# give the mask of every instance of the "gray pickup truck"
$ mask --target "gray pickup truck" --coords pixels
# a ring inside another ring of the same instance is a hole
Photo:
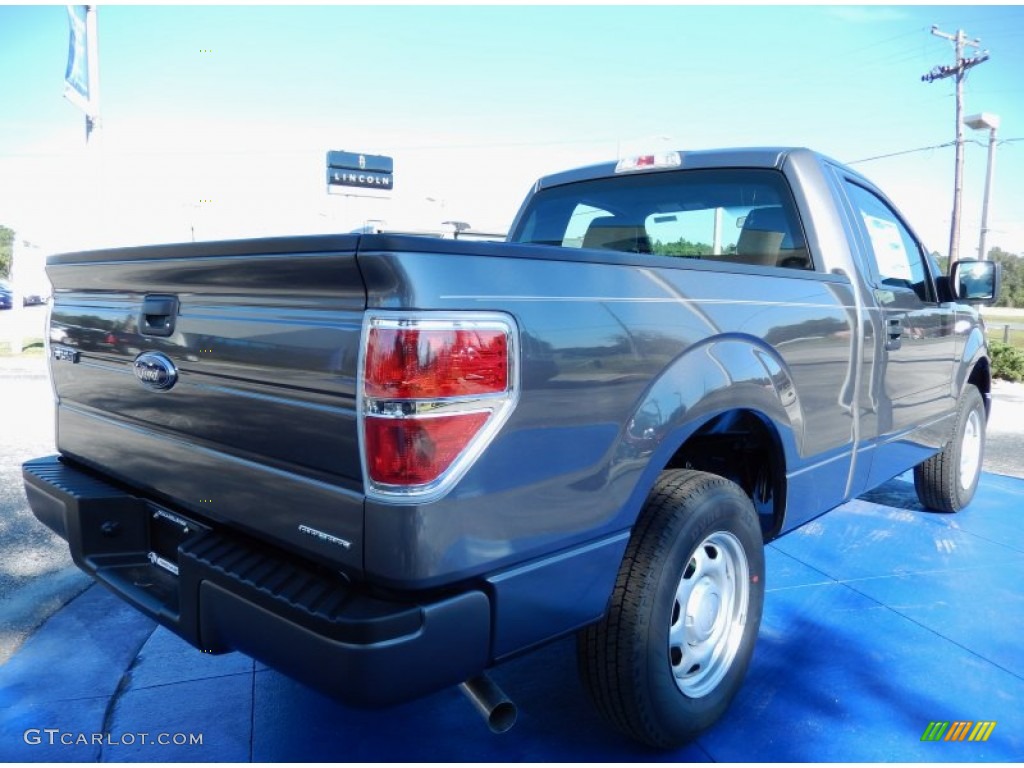
[[[995,298],[999,273],[989,261],[960,261],[944,276],[894,206],[859,173],[806,149],[747,149],[649,155],[553,175],[536,182],[505,242],[469,242],[383,234],[317,236],[155,246],[56,255],[47,264],[54,290],[49,346],[59,454],[24,464],[26,494],[36,516],[68,541],[75,563],[105,586],[204,652],[241,651],[356,706],[385,706],[461,684],[501,729],[515,716],[485,670],[554,639],[577,632],[581,675],[600,713],[628,735],[659,748],[681,744],[717,720],[741,684],[758,632],[765,590],[764,543],[911,468],[922,504],[952,513],[969,504],[979,479],[991,386],[990,361],[976,304]]]

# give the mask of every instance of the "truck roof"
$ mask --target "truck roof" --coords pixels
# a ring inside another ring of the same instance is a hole
[[[780,168],[787,158],[801,162],[818,162],[825,161],[835,165],[842,164],[815,151],[801,147],[749,147],[683,151],[677,151],[683,164],[670,168],[653,168],[639,172],[658,172],[662,170],[734,167],[755,168]],[[535,191],[549,187],[615,175],[617,161],[594,164],[545,176],[536,182]],[[665,155],[666,151],[649,153],[653,155]]]

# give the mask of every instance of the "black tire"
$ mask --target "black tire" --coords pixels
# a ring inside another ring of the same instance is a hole
[[[691,740],[721,717],[742,683],[757,637],[764,599],[764,553],[759,522],[751,501],[738,486],[722,477],[692,470],[664,471],[644,506],[622,563],[606,617],[580,632],[577,647],[581,676],[598,711],[609,723],[632,738],[656,748],[673,748]],[[693,663],[713,646],[702,667]],[[682,609],[676,595],[685,595]],[[683,613],[695,620],[688,626]]]
[[[986,425],[986,415],[983,398],[975,385],[967,385],[960,399],[952,436],[941,452],[918,465],[914,470],[914,483],[918,498],[923,505],[931,510],[943,512],[957,512],[967,506],[973,498],[979,481],[983,462]]]

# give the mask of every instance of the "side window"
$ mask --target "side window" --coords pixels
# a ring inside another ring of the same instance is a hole
[[[600,208],[583,203],[576,205],[568,220],[561,243],[562,247],[578,248],[583,247],[585,237],[595,220],[610,216],[609,212]]]
[[[857,216],[882,287],[911,289],[923,303],[933,301],[933,293],[925,264],[922,249],[892,209],[874,193],[850,181],[845,181],[846,190]]]
[[[736,263],[802,269],[812,268],[800,229],[779,199],[771,199],[769,204],[753,206],[723,206],[653,213],[646,218],[645,227],[653,243],[653,252],[660,255],[688,257]]]
[[[660,255],[684,257],[709,258],[726,254],[735,254],[737,236],[734,226],[729,232],[723,227],[726,211],[722,208],[701,208],[694,210],[659,211],[646,216],[645,227],[652,240],[654,252]],[[729,218],[730,223],[735,220],[734,216]]]

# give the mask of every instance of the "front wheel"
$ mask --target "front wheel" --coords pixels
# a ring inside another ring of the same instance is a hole
[[[725,710],[743,681],[759,628],[764,596],[764,559],[760,525],[751,501],[737,485],[719,476],[688,470],[664,471],[644,507],[622,563],[608,613],[602,621],[580,632],[578,650],[582,678],[601,715],[622,732],[653,747],[668,748],[683,744],[714,723]]]
[[[918,465],[914,470],[914,485],[920,502],[929,509],[944,512],[957,512],[968,505],[974,496],[980,477],[983,460],[986,425],[986,416],[983,399],[977,387],[968,384],[960,399],[952,437],[941,452]]]

